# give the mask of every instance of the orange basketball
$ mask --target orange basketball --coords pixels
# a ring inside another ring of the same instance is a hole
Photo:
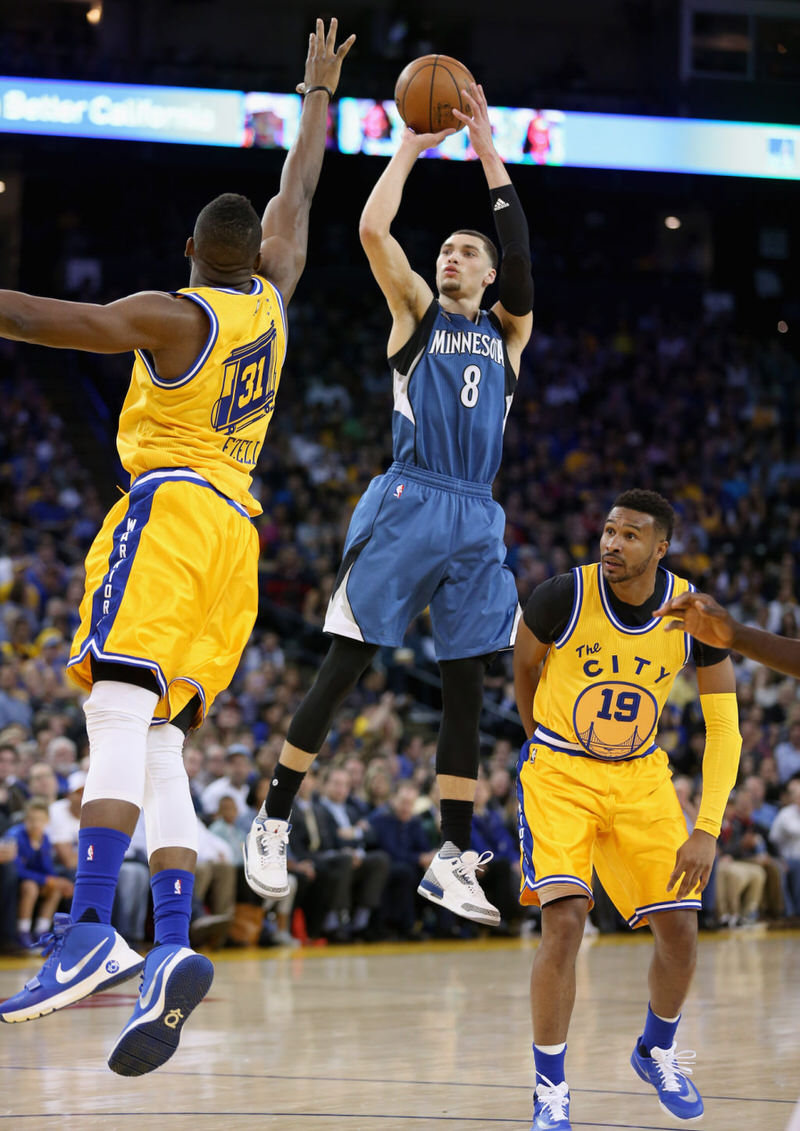
[[[457,60],[442,54],[431,54],[416,59],[408,64],[398,77],[395,88],[395,100],[399,114],[408,126],[417,133],[437,132],[449,128],[462,129],[464,124],[452,116],[452,108],[468,112],[462,92],[474,80],[469,70]]]

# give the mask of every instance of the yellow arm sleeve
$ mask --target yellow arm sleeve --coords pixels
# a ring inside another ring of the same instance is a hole
[[[701,805],[695,827],[718,838],[726,804],[736,781],[742,742],[738,724],[738,707],[735,692],[701,694],[700,700],[706,726],[706,740],[702,771],[703,784]]]

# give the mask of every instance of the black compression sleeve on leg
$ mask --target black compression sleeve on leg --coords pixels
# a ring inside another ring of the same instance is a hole
[[[531,312],[533,305],[533,282],[531,274],[530,236],[527,222],[519,197],[511,183],[490,190],[493,217],[501,249],[502,257],[498,279],[500,303],[509,314],[521,317]]]
[[[479,656],[461,660],[441,661],[439,665],[441,674],[443,710],[436,756],[436,773],[477,780],[479,763],[479,725],[483,696],[483,686],[487,657]]]
[[[336,636],[312,686],[295,713],[287,733],[287,742],[308,754],[317,753],[321,747],[329,730],[335,711],[354,687],[376,653],[378,646],[342,637]]]

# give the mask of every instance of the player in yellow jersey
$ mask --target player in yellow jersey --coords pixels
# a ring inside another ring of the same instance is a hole
[[[260,219],[246,198],[228,193],[210,202],[199,214],[185,253],[191,261],[190,286],[177,292],[143,292],[100,307],[0,291],[0,335],[20,341],[104,353],[135,351],[134,371],[119,422],[118,449],[132,486],[111,510],[88,554],[86,591],[69,663],[71,675],[90,693],[84,707],[90,744],[90,766],[83,799],[77,875],[71,915],[57,917],[44,966],[23,990],[0,1007],[0,1018],[7,1023],[28,1020],[59,1009],[144,970],[138,1004],[112,1051],[109,1066],[121,1075],[141,1075],[161,1065],[175,1051],[185,1019],[205,995],[213,977],[212,963],[189,948],[188,930],[196,853],[196,819],[181,754],[185,732],[200,723],[216,695],[228,685],[250,634],[257,613],[257,537],[250,519],[261,510],[248,487],[273,410],[286,346],[285,311],[305,264],[310,207],[324,156],[328,110],[352,36],[336,49],[337,21],[332,18],[327,34],[321,19],[310,37],[303,81],[296,89],[304,98],[298,133],[285,161],[278,190]],[[144,962],[109,925],[118,872],[142,807],[144,811],[153,890],[156,944]]]
[[[675,521],[671,505],[656,492],[634,489],[618,496],[606,520],[600,543],[600,564],[574,569],[537,586],[526,607],[514,651],[515,696],[527,738],[520,755],[518,786],[522,872],[520,902],[542,906],[542,939],[532,967],[531,998],[536,1076],[533,1131],[566,1131],[569,1127],[569,1093],[564,1067],[567,1033],[575,997],[575,960],[592,900],[593,867],[613,903],[633,928],[649,922],[655,942],[648,980],[650,999],[645,1025],[630,1061],[636,1073],[655,1088],[663,1110],[682,1120],[699,1118],[703,1101],[688,1076],[687,1054],[676,1052],[675,1033],[696,962],[697,910],[712,867],[725,804],[736,777],[740,748],[734,674],[727,650],[695,644],[683,633],[669,632],[654,611],[667,600],[691,590],[690,584],[662,567]],[[665,753],[654,741],[660,714],[678,671],[693,658],[706,726],[702,801],[695,829],[688,835]]]

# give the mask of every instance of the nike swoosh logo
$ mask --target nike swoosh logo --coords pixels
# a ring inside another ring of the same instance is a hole
[[[162,962],[156,970],[146,992],[140,995],[140,1008],[147,1009],[149,1005],[155,989],[159,981],[159,974],[175,954],[169,954]]]
[[[74,979],[100,950],[101,950],[108,940],[104,939],[78,962],[68,970],[64,970],[60,962],[56,970],[55,975],[56,979],[60,984],[64,984]]]

